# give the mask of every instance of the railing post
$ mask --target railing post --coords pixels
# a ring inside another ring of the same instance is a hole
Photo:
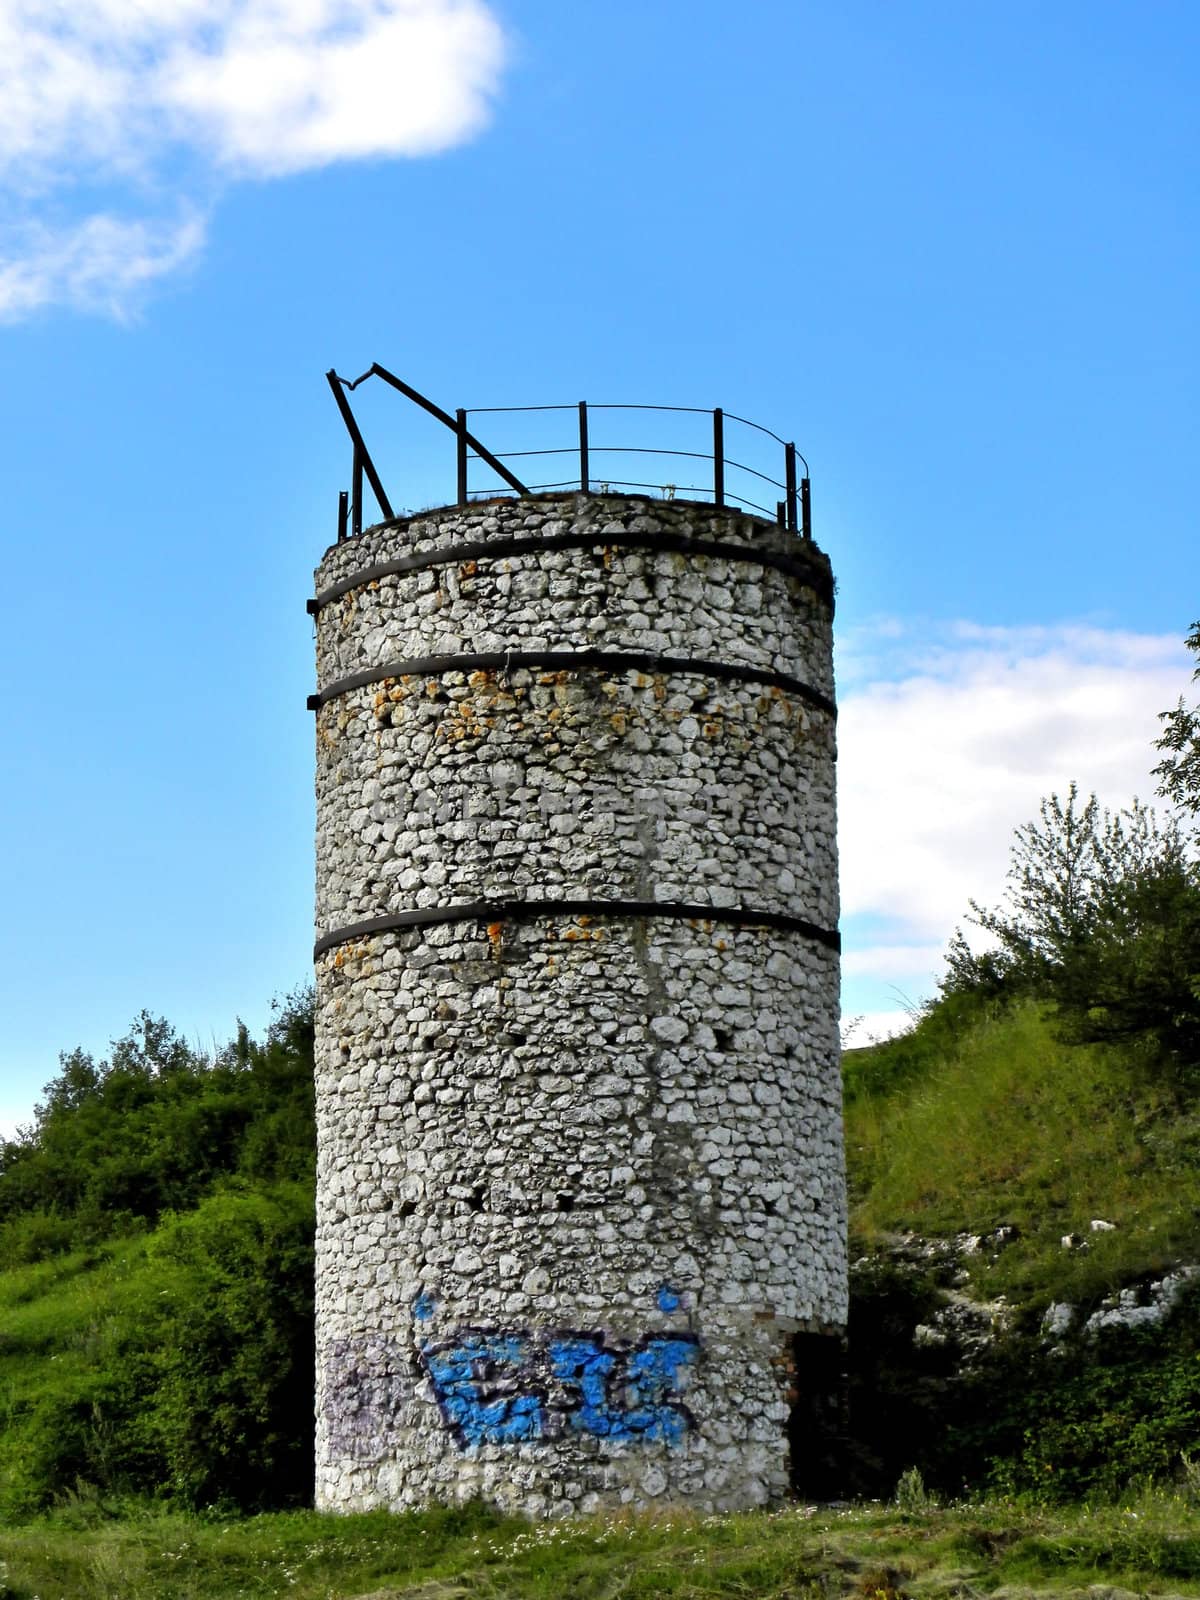
[[[718,507],[723,507],[725,503],[724,415],[722,408],[714,408],[713,417],[714,504]]]
[[[457,501],[459,505],[466,505],[468,500],[468,463],[467,428],[466,423],[467,411],[459,407],[456,411],[457,473]]]
[[[793,442],[785,445],[786,513],[786,527],[789,532],[796,532],[798,527],[797,502],[796,449]]]
[[[363,458],[361,448],[356,444],[354,448],[352,475],[351,508],[351,532],[356,536],[362,532],[362,497],[363,475]]]
[[[783,530],[786,525],[786,506],[784,501],[777,501],[777,525]]]
[[[337,538],[337,542],[344,542],[347,536],[349,509],[347,491],[340,491],[338,497]]]
[[[587,405],[585,401],[580,401],[578,405],[579,419],[580,465],[581,492],[585,494],[590,493],[590,474],[588,428]]]
[[[801,526],[804,539],[811,541],[812,537],[810,481],[806,475],[801,481]]]

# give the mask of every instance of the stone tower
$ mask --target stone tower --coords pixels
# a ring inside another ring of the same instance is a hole
[[[475,501],[382,522],[331,546],[316,574],[317,732],[318,1506],[347,1511],[477,1497],[534,1516],[659,1500],[722,1510],[764,1503],[805,1482],[817,1442],[808,1430],[847,1318],[839,1051],[831,569],[811,539],[726,504],[562,491]]]

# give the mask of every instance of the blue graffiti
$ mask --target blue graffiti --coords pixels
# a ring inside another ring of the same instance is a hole
[[[540,1396],[522,1391],[521,1376],[528,1341],[517,1335],[468,1333],[461,1342],[426,1348],[421,1356],[433,1383],[444,1417],[464,1445],[513,1442],[540,1437],[544,1429]]]
[[[663,1439],[672,1444],[677,1443],[691,1423],[689,1414],[669,1397],[679,1390],[681,1371],[695,1362],[698,1346],[688,1337],[663,1337],[647,1341],[643,1346],[629,1352],[625,1366],[625,1397],[629,1428],[644,1437]]]
[[[550,1342],[549,1351],[553,1376],[579,1389],[580,1405],[567,1413],[567,1425],[575,1430],[620,1440],[663,1440],[674,1445],[681,1439],[691,1420],[682,1406],[670,1398],[681,1388],[681,1370],[696,1360],[696,1343],[688,1338],[652,1337],[636,1348],[618,1354],[604,1349],[600,1339],[574,1337]]]
[[[414,1300],[412,1307],[412,1313],[415,1319],[424,1322],[431,1320],[435,1313],[436,1303],[434,1297],[427,1291],[421,1290]]]
[[[429,1375],[444,1418],[462,1447],[555,1438],[570,1430],[620,1442],[660,1441],[677,1445],[694,1422],[679,1394],[698,1355],[697,1341],[689,1334],[646,1335],[637,1345],[607,1343],[604,1333],[570,1332],[534,1338],[526,1334],[464,1328],[452,1339],[423,1347],[421,1361]]]
[[[659,1288],[656,1299],[659,1309],[665,1314],[670,1314],[676,1311],[681,1303],[681,1295],[671,1286],[665,1283]]]
[[[567,1414],[567,1424],[573,1429],[602,1436],[614,1436],[616,1418],[609,1403],[609,1387],[611,1375],[618,1361],[617,1353],[603,1348],[603,1336],[569,1335],[551,1341],[547,1346],[551,1375],[568,1388],[578,1390],[578,1405]]]

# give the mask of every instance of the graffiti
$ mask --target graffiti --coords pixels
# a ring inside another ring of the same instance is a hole
[[[330,1346],[325,1363],[325,1413],[332,1452],[364,1461],[394,1447],[399,1435],[402,1399],[412,1383],[403,1376],[408,1365],[401,1347],[387,1338],[379,1337],[360,1341],[337,1340]]]
[[[541,1397],[527,1391],[524,1369],[526,1341],[519,1336],[467,1331],[456,1342],[424,1348],[422,1362],[431,1377],[444,1418],[464,1445],[513,1442],[540,1437],[543,1432]]]
[[[423,1347],[420,1362],[430,1377],[443,1417],[461,1446],[561,1438],[575,1431],[618,1442],[660,1441],[677,1445],[694,1421],[679,1395],[699,1351],[695,1336],[685,1333],[647,1335],[635,1345],[608,1342],[604,1334],[593,1332],[534,1335],[465,1328],[448,1340]]]
[[[569,1428],[615,1439],[658,1439],[677,1444],[692,1420],[682,1405],[670,1397],[679,1391],[681,1370],[694,1362],[698,1346],[690,1336],[666,1335],[649,1337],[633,1349],[618,1351],[607,1349],[601,1336],[573,1336],[552,1340],[548,1346],[552,1375],[569,1388],[578,1388],[580,1403],[566,1413]]]
[[[423,1290],[417,1294],[412,1306],[412,1313],[414,1318],[419,1321],[424,1322],[431,1320],[435,1313],[436,1307],[436,1302],[433,1296]]]

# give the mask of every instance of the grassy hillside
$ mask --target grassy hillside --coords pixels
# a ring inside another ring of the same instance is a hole
[[[1145,1054],[1134,1048],[1065,1043],[1054,1009],[1031,999],[1004,1008],[950,1001],[925,1018],[910,1036],[871,1049],[849,1052],[846,1059],[846,1135],[853,1235],[861,1247],[887,1232],[986,1235],[1005,1225],[1017,1233],[995,1259],[986,1251],[966,1260],[981,1292],[1033,1301],[1090,1299],[1184,1259],[1200,1263],[1200,1099],[1184,1091]],[[1060,1240],[1068,1234],[1083,1236],[1086,1248],[1064,1249]],[[1113,1231],[1092,1232],[1093,1219],[1116,1224]]]
[[[263,1044],[239,1035],[213,1059],[193,1051],[165,1024],[144,1014],[102,1063],[78,1051],[65,1055],[30,1130],[0,1146],[0,1519],[31,1515],[79,1493],[98,1495],[111,1505],[136,1497],[250,1510],[304,1503],[311,1488],[313,1165],[311,1001],[303,994],[286,1003]]]
[[[295,1184],[216,1193],[185,1216],[167,1218],[148,1236],[119,1240],[0,1272],[0,1520],[28,1516],[82,1492],[115,1506],[135,1497],[169,1497],[181,1505],[274,1506],[305,1501],[311,1486],[311,1189]]]
[[[1200,1263],[1200,1116],[1194,1089],[1141,1046],[1067,1043],[1054,1008],[1028,998],[1003,1006],[972,996],[950,996],[904,1038],[846,1057],[846,1123],[851,1196],[851,1451],[860,1486],[877,1491],[914,1463],[946,1493],[1013,1492],[1044,1501],[1123,1494],[1140,1483],[1179,1481],[1200,1444],[1200,1295],[1192,1283],[1164,1320],[1088,1331],[1087,1318],[1123,1292],[1126,1306],[1153,1301],[1153,1285],[1173,1268]],[[1042,1320],[1051,1303],[1070,1306],[1066,1327],[1050,1333]]]

